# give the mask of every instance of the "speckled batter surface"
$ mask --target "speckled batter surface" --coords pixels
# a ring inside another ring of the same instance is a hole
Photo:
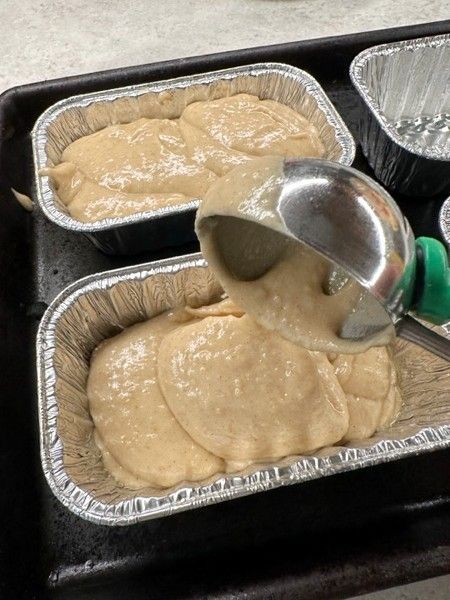
[[[185,108],[178,119],[152,119],[144,118],[128,123],[111,125],[90,135],[75,140],[63,151],[60,164],[41,170],[41,175],[50,176],[60,200],[67,208],[72,217],[82,222],[91,222],[185,204],[194,199],[201,199],[216,180],[237,166],[244,164],[256,156],[305,157],[320,157],[325,153],[316,128],[297,112],[281,103],[247,94],[238,94],[230,97],[192,103]]]
[[[95,438],[103,456],[104,464],[117,481],[130,488],[156,487],[167,488],[183,481],[198,481],[220,472],[238,471],[253,462],[274,460],[282,457],[305,453],[340,442],[368,438],[378,429],[390,424],[398,413],[400,402],[396,374],[389,351],[385,348],[377,348],[353,357],[309,351],[262,327],[228,300],[206,307],[164,313],[148,321],[134,325],[102,343],[93,354],[87,388],[90,411],[95,427]]]

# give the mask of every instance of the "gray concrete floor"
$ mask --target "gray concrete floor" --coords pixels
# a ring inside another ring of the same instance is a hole
[[[430,579],[403,586],[399,586],[394,588],[356,597],[348,600],[450,600],[450,575],[441,577]]]
[[[134,0],[128,3],[121,0],[0,0],[0,91],[17,84],[75,74],[220,51],[346,33],[441,20],[450,18],[450,0]]]

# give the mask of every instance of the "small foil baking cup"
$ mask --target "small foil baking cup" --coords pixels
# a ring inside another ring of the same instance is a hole
[[[71,217],[66,207],[60,201],[49,178],[38,175],[42,168],[58,164],[65,148],[75,140],[114,124],[131,122],[141,118],[178,118],[186,106],[197,101],[212,100],[241,93],[253,94],[262,99],[274,99],[300,113],[316,126],[325,148],[325,157],[346,165],[353,163],[355,151],[354,141],[348,129],[321,87],[310,74],[288,65],[275,63],[261,63],[186,77],[81,95],[62,100],[49,108],[39,117],[32,132],[37,202],[46,217],[61,227],[84,234],[101,250],[110,254],[131,254],[184,243],[195,238],[194,227],[195,211],[199,204],[199,200],[151,211],[138,213],[124,217],[106,219],[92,223],[83,223]]]
[[[362,100],[363,108],[360,121],[360,139],[363,151],[379,180],[391,190],[414,196],[428,196],[450,192],[450,34],[380,45],[361,52],[353,61],[350,67],[350,77]]]
[[[220,473],[203,482],[184,482],[165,490],[146,489],[132,490],[118,484],[104,468],[100,451],[94,441],[94,426],[89,412],[86,385],[92,351],[104,339],[118,333],[128,326],[180,305],[199,306],[217,300],[223,292],[200,253],[88,276],[66,288],[48,308],[41,322],[37,338],[37,361],[41,458],[44,473],[53,492],[64,505],[76,514],[94,523],[113,526],[126,525],[279,487],[373,465],[450,445],[450,370],[448,363],[418,347],[401,340],[396,341],[396,354],[404,404],[397,422],[369,439],[341,447],[328,447],[306,456],[291,456],[275,462],[251,465],[241,472],[232,474]]]

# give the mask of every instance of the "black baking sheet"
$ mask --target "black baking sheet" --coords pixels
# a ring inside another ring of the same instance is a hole
[[[303,68],[319,80],[356,138],[360,106],[348,76],[349,63],[365,47],[385,42],[450,32],[450,21],[438,23],[251,49],[179,60],[45,82],[14,88],[0,98],[0,598],[71,598],[75,599],[146,598],[158,599],[237,598],[331,599],[450,572],[450,451],[445,450],[256,495],[125,528],[112,529],[87,523],[66,510],[52,495],[44,479],[39,463],[34,341],[37,325],[47,305],[66,285],[89,273],[197,250],[196,243],[133,258],[103,256],[84,237],[62,230],[44,219],[38,211],[27,215],[14,199],[9,188],[34,196],[30,132],[38,115],[54,102],[70,95],[264,61],[284,62]],[[437,216],[442,198],[416,200],[397,197],[416,234],[438,235]],[[371,173],[359,151],[355,165]]]

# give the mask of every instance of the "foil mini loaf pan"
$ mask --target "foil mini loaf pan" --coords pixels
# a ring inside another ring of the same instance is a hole
[[[53,492],[65,506],[78,515],[94,523],[113,526],[126,525],[254,493],[384,462],[450,445],[450,370],[446,362],[405,341],[397,341],[396,353],[404,403],[398,421],[392,426],[367,440],[342,447],[328,447],[306,456],[292,456],[268,464],[254,464],[236,474],[220,474],[200,483],[185,482],[166,490],[145,489],[131,490],[118,484],[104,468],[100,452],[94,441],[94,426],[90,416],[86,391],[86,384],[92,350],[104,339],[137,322],[142,321],[175,306],[184,305],[198,306],[217,300],[223,291],[199,253],[90,276],[72,284],[57,297],[47,310],[41,322],[37,339],[37,360],[41,457],[44,473]]]
[[[355,147],[353,139],[345,124],[316,80],[306,72],[288,65],[275,63],[261,63],[192,76],[81,95],[62,100],[46,110],[37,121],[32,132],[37,201],[45,216],[61,227],[84,234],[101,250],[110,254],[135,254],[142,251],[179,244],[195,239],[194,228],[195,211],[199,204],[197,200],[177,206],[86,224],[72,218],[64,205],[60,202],[49,178],[40,176],[40,169],[58,164],[64,149],[75,140],[114,124],[131,122],[140,118],[177,118],[188,104],[202,100],[211,100],[240,93],[254,94],[261,99],[273,99],[288,106],[302,114],[316,126],[326,149],[326,158],[349,165],[353,162]]]
[[[350,68],[351,79],[362,99],[363,109],[360,122],[360,139],[363,151],[379,180],[391,190],[414,196],[427,196],[450,192],[450,34],[380,45],[361,52],[353,61]]]

